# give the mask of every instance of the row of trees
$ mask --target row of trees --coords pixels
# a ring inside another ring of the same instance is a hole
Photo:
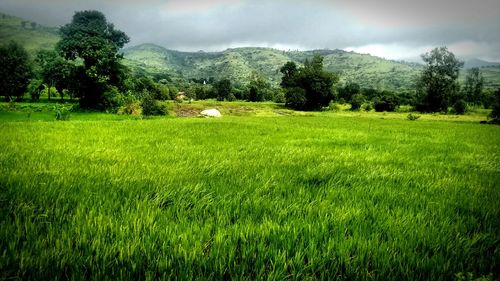
[[[46,90],[49,100],[56,93],[78,99],[82,107],[104,110],[117,107],[127,102],[149,99],[158,100],[175,99],[180,88],[173,85],[171,80],[160,77],[155,80],[144,76],[133,77],[128,69],[121,64],[122,57],[118,52],[129,40],[128,36],[108,22],[103,14],[97,11],[83,11],[75,13],[71,22],[60,28],[61,39],[54,50],[38,52],[32,65],[26,51],[19,45],[13,42],[0,48],[0,87],[8,100],[19,99],[28,88],[33,100],[37,100],[42,90]],[[339,76],[324,70],[323,57],[316,55],[301,66],[293,62],[287,62],[280,70],[282,74],[281,88],[274,87],[257,73],[253,73],[247,85],[233,85],[229,79],[216,80],[210,78],[208,85],[204,79],[180,87],[190,98],[202,99],[264,101],[285,102],[286,106],[301,110],[317,110],[328,105],[331,101],[351,103],[353,109],[359,109],[363,103],[369,102],[378,111],[393,111],[399,104],[408,104],[423,112],[447,111],[449,106],[453,106],[459,114],[464,111],[466,103],[473,104],[493,105],[495,96],[485,97],[483,89],[484,81],[478,68],[469,71],[463,88],[457,81],[460,68],[464,65],[449,51],[443,46],[421,56],[425,65],[414,92],[396,93],[371,89],[362,89],[355,83],[338,84]]]
[[[307,110],[315,110],[328,105],[330,101],[351,103],[351,109],[356,110],[360,108],[363,103],[369,102],[378,111],[394,111],[397,106],[402,104],[411,105],[420,112],[447,112],[449,107],[453,107],[454,111],[459,114],[464,113],[467,104],[492,106],[498,102],[498,94],[486,95],[483,90],[484,80],[478,68],[468,70],[464,87],[460,87],[458,80],[459,72],[463,65],[446,47],[436,48],[422,56],[425,65],[419,78],[414,92],[396,93],[384,90],[380,91],[373,89],[361,89],[358,84],[349,82],[344,85],[335,85],[339,79],[335,74],[329,73],[323,69],[323,59],[319,56],[315,56],[311,62],[306,60],[304,67],[299,67],[293,62],[288,62],[280,69],[283,74],[281,85],[286,93],[286,105],[294,109]]]

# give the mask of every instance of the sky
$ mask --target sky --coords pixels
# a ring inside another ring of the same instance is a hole
[[[389,0],[385,1],[365,0],[175,0],[0,0],[0,11],[31,20],[47,26],[60,26],[70,22],[75,11],[86,10],[98,10],[104,13],[109,21],[132,38],[128,46],[144,43],[154,43],[170,49],[189,51],[218,51],[228,48],[252,46],[269,47],[286,50],[341,49],[397,60],[419,61],[419,55],[439,46],[446,46],[462,59],[476,58],[500,62],[500,0]]]

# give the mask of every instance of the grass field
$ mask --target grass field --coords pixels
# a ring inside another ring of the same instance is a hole
[[[500,275],[500,126],[479,124],[474,116],[459,117],[426,115],[416,121],[407,121],[404,114],[362,113],[270,114],[261,114],[228,116],[219,119],[179,118],[132,119],[110,114],[83,113],[74,115],[70,121],[56,122],[46,112],[42,123],[24,119],[25,112],[2,112],[0,118],[0,279],[44,280],[49,279],[180,279],[355,280],[440,280],[476,278],[498,279]]]

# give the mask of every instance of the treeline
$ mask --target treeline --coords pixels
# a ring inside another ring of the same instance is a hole
[[[435,49],[428,53],[422,55],[425,65],[413,91],[395,92],[370,88],[362,88],[354,82],[339,83],[340,77],[336,74],[326,71],[323,66],[323,57],[317,54],[310,61],[306,60],[302,67],[290,61],[281,67],[282,79],[279,87],[272,85],[263,77],[253,72],[247,84],[234,84],[228,79],[203,78],[173,81],[169,76],[160,74],[150,77],[140,73],[134,74],[121,63],[122,55],[118,52],[129,40],[128,36],[108,22],[103,14],[97,11],[83,11],[75,13],[71,22],[60,28],[61,39],[54,50],[41,50],[31,59],[22,46],[14,42],[0,47],[0,86],[7,101],[24,99],[27,92],[33,101],[37,101],[41,95],[47,95],[48,99],[63,99],[77,100],[82,108],[130,113],[136,113],[142,110],[143,114],[165,114],[166,108],[157,101],[174,100],[216,99],[222,101],[244,100],[253,102],[268,101],[283,103],[288,107],[299,110],[320,110],[328,107],[332,103],[349,103],[352,110],[394,111],[401,105],[411,106],[414,110],[422,112],[453,112],[459,114],[464,114],[469,106],[480,106],[493,109],[492,116],[497,119],[500,95],[500,89],[495,92],[484,90],[484,80],[478,68],[469,69],[464,84],[460,85],[457,79],[463,63],[444,47]]]

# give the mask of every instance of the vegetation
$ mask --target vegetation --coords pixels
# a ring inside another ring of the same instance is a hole
[[[0,46],[0,93],[9,101],[13,100],[13,98],[20,99],[24,94],[27,89],[32,70],[29,61],[28,53],[26,51],[22,46],[15,42],[12,41],[5,46]]]
[[[263,48],[239,48],[216,53],[183,53],[148,45],[127,49],[124,67],[119,51],[129,39],[98,11],[77,12],[70,23],[60,28],[61,40],[51,48],[27,52],[16,42],[0,47],[0,89],[8,101],[0,104],[0,279],[43,280],[150,280],[157,279],[204,280],[368,280],[493,280],[500,274],[499,269],[500,161],[498,156],[500,127],[478,123],[500,123],[500,89],[492,90],[483,69],[473,69],[460,81],[460,62],[444,47],[423,55],[426,66],[394,62],[343,51],[285,52]],[[217,108],[224,118],[195,118],[206,108]],[[44,30],[37,23],[18,22],[20,30]],[[415,115],[414,108],[434,114]],[[26,91],[32,102],[22,101]],[[410,81],[421,73],[417,85]]]
[[[426,65],[422,72],[419,82],[418,88],[419,94],[419,100],[417,106],[418,111],[430,112],[437,112],[442,111],[446,112],[451,104],[454,97],[458,95],[459,85],[457,81],[460,69],[463,65],[446,47],[434,48],[431,52],[422,55],[422,58],[426,64]]]
[[[425,119],[410,123],[397,113],[384,115],[366,113],[362,117],[348,112],[346,116],[317,113],[306,118],[276,114],[272,117],[227,117],[215,120],[191,118],[110,121],[95,119],[81,122],[83,115],[76,115],[66,122],[1,122],[0,183],[1,191],[0,220],[1,278],[41,279],[287,279],[347,279],[422,280],[453,279],[457,275],[492,278],[498,274],[499,191],[498,152],[499,126],[483,126],[469,122],[431,121],[440,116],[424,115]],[[93,116],[105,116],[86,112],[87,119]]]
[[[464,91],[463,95],[465,100],[466,101],[472,104],[482,104],[484,100],[483,94],[484,82],[484,78],[481,73],[478,67],[467,70],[467,74],[464,87]]]
[[[83,11],[81,12],[76,12],[71,23],[60,28],[61,38],[57,45],[57,49],[64,58],[73,61],[79,59],[83,60],[83,65],[78,65],[73,78],[78,84],[78,95],[80,99],[80,105],[84,107],[104,109],[106,102],[104,93],[109,91],[109,86],[123,87],[124,79],[123,68],[119,62],[120,57],[117,53],[129,40],[128,36],[121,31],[115,30],[113,24],[107,22],[106,18],[101,12],[95,11]]]
[[[328,105],[333,98],[332,89],[333,85],[338,81],[338,77],[328,72],[323,69],[323,57],[316,55],[310,63],[308,60],[302,68],[298,68],[294,62],[287,62],[280,70],[283,74],[281,85],[285,91],[285,97],[286,105],[292,108],[300,110],[317,110]]]

